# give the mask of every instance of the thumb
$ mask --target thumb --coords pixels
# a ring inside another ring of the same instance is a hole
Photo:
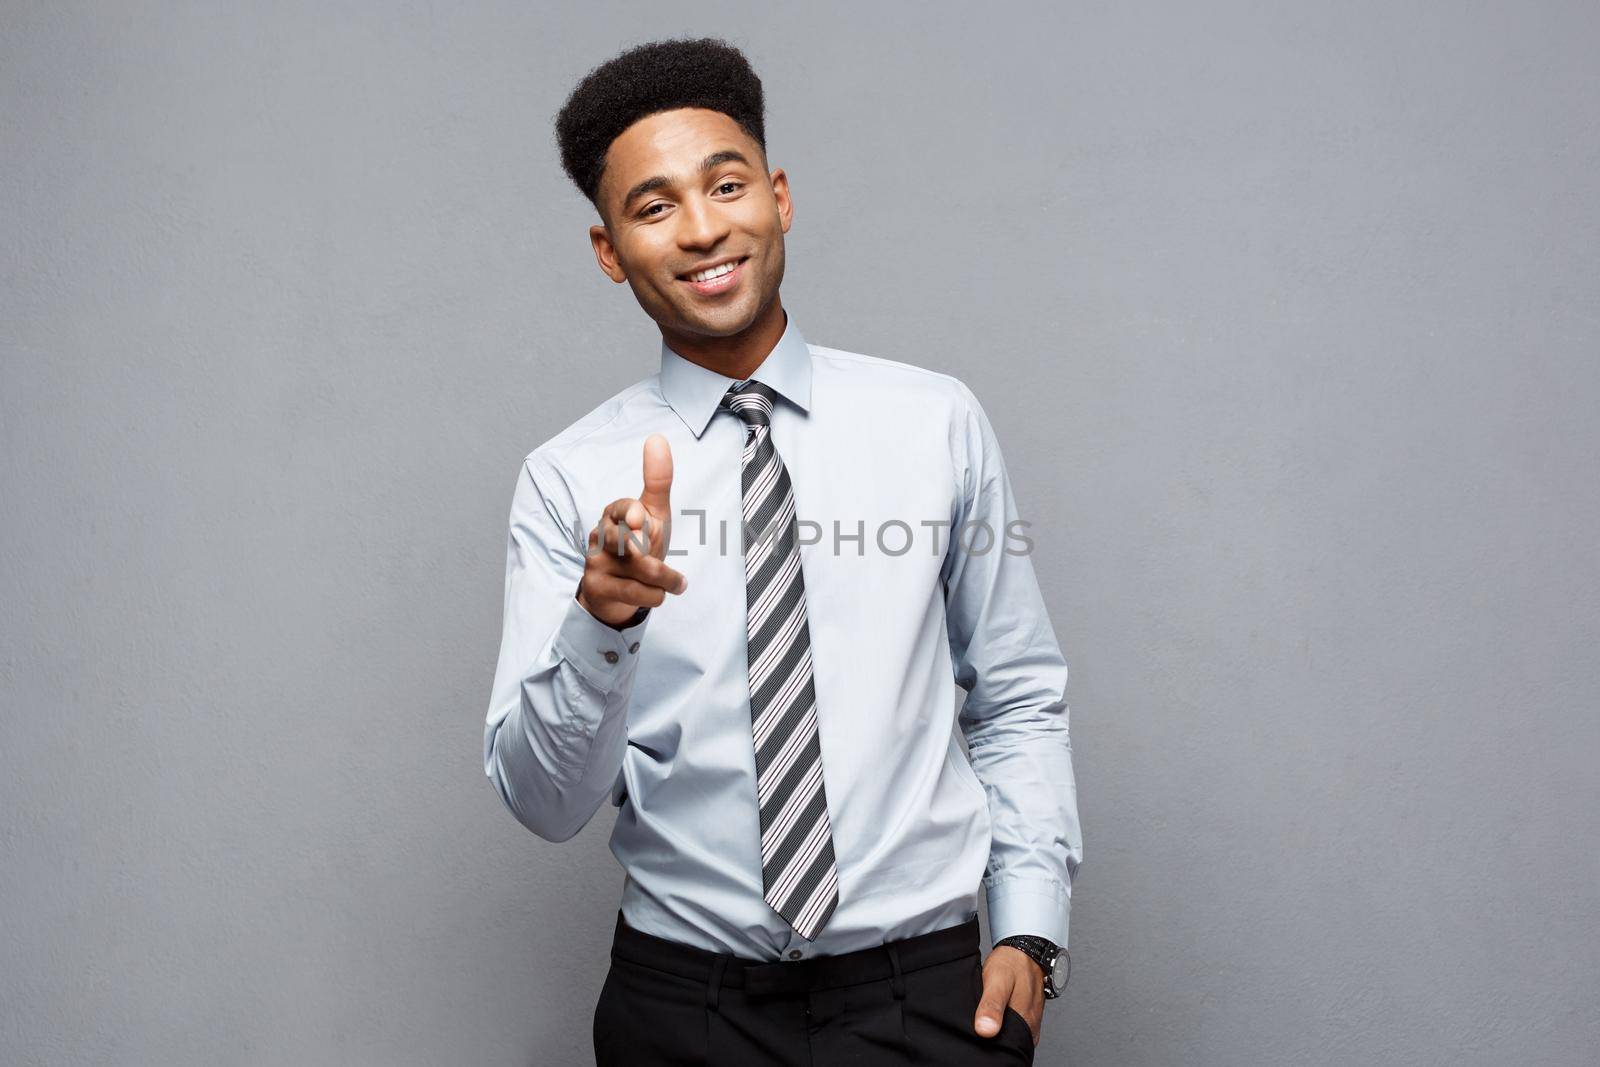
[[[670,521],[670,493],[673,471],[671,451],[667,438],[658,432],[650,435],[643,444],[643,488],[638,499],[657,520]]]
[[[1009,1002],[1011,990],[1007,986],[1002,974],[996,974],[992,977],[985,973],[984,989],[974,1021],[975,1030],[982,1036],[993,1036],[1001,1030],[1003,1012]]]

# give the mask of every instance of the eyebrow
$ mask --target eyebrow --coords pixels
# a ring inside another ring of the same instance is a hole
[[[673,181],[669,177],[658,175],[643,180],[630,189],[622,202],[622,210],[626,211],[631,204],[638,198],[659,189],[672,187]],[[702,174],[728,162],[737,162],[749,167],[751,162],[741,153],[733,149],[725,149],[711,153],[701,163],[699,169]]]

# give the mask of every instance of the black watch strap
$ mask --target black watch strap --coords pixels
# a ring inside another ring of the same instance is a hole
[[[1056,944],[1045,938],[1033,935],[1012,935],[996,942],[994,947],[1005,945],[1018,949],[1035,961],[1044,973],[1045,996],[1050,999],[1059,996],[1061,991],[1055,987],[1053,979],[1054,966],[1057,955],[1062,951]]]

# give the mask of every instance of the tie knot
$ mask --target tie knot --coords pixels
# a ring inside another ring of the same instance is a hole
[[[732,411],[750,428],[769,424],[777,394],[767,385],[759,381],[751,380],[741,384],[730,387],[721,399],[719,409]]]

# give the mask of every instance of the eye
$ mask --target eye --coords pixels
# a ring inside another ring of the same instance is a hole
[[[663,202],[658,201],[649,205],[638,213],[638,217],[651,217],[654,208],[666,206]]]
[[[727,187],[732,186],[736,188],[742,188],[744,183],[730,179],[725,181],[717,186],[718,191]]]

